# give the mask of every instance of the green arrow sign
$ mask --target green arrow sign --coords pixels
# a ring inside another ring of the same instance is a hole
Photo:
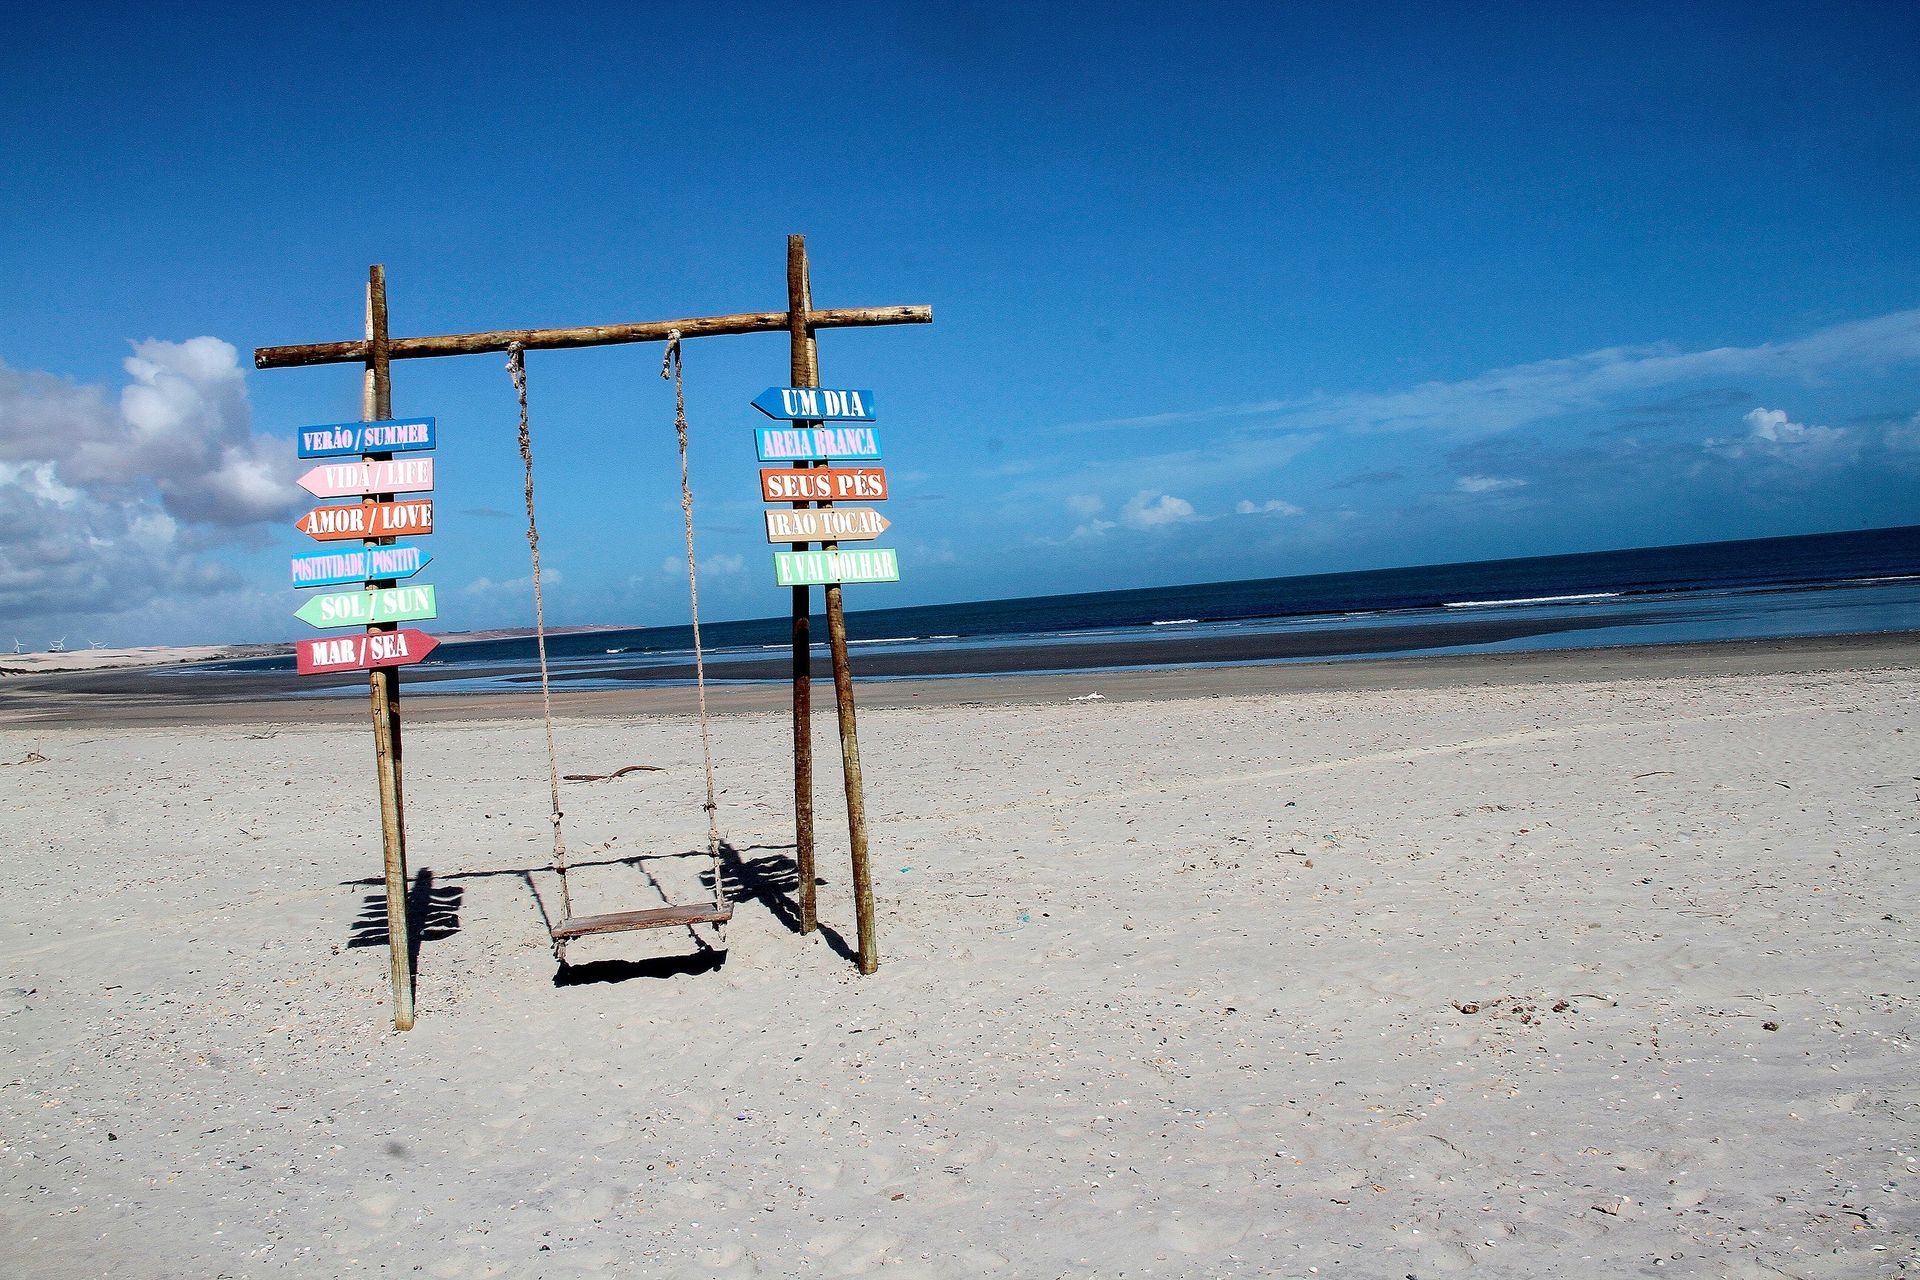
[[[850,549],[775,553],[776,576],[781,586],[897,581],[899,577],[896,553],[892,548],[854,550]]]
[[[436,618],[437,608],[434,588],[428,585],[318,595],[309,598],[294,615],[316,628],[345,627]]]

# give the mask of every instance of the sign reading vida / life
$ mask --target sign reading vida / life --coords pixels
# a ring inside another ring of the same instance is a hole
[[[291,559],[292,583],[294,587],[320,587],[372,581],[405,579],[416,574],[431,561],[431,555],[416,545],[371,546],[343,551],[296,555]]]
[[[296,641],[297,674],[307,675],[408,665],[420,662],[439,645],[435,638],[416,629],[407,628],[394,631]]]
[[[294,615],[310,625],[320,628],[370,625],[436,618],[437,604],[434,587],[429,584],[367,591],[351,591],[310,597]]]
[[[435,418],[378,421],[307,427],[298,432],[298,457],[305,458],[421,450],[429,450],[435,448]]]
[[[755,428],[759,459],[763,461],[810,461],[879,459],[882,455],[877,429],[869,427]]]
[[[753,406],[771,418],[789,420],[818,421],[874,421],[875,417],[873,392],[868,390],[781,387],[769,387],[752,401]]]
[[[311,495],[323,498],[368,494],[385,494],[430,491],[434,488],[434,461],[429,458],[375,461],[371,460],[316,466],[303,475],[296,482]]]
[[[892,524],[875,509],[866,507],[844,507],[809,509],[777,509],[764,512],[768,543],[835,542],[869,541],[883,534]]]
[[[874,501],[886,500],[888,496],[886,472],[880,468],[808,468],[804,469],[763,469],[759,472],[763,501],[840,501],[856,499]]]
[[[368,502],[349,506],[316,507],[294,523],[298,529],[321,541],[387,537],[408,534],[425,535],[433,532],[433,505],[430,499],[385,503]]]
[[[896,552],[891,549],[788,551],[775,553],[776,576],[780,586],[821,585],[835,583],[893,582],[899,579]]]

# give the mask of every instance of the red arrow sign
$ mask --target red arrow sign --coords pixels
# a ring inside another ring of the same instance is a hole
[[[321,541],[389,537],[405,534],[425,535],[433,532],[433,501],[424,499],[386,503],[366,503],[350,506],[326,506],[314,508],[296,522],[296,527],[313,538]]]
[[[416,629],[408,628],[390,632],[381,632],[297,641],[296,653],[298,674],[305,675],[407,665],[419,662],[430,654],[439,642],[434,637]]]
[[[804,501],[885,500],[888,496],[885,470],[881,468],[778,468],[760,470],[763,501]]]

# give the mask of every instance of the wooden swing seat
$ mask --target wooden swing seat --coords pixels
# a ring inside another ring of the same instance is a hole
[[[727,923],[732,915],[732,905],[716,906],[710,903],[669,906],[575,917],[560,922],[551,930],[554,941],[561,942],[585,936],[634,930],[683,926],[705,923]]]

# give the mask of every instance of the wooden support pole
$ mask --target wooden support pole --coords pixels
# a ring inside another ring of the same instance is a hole
[[[840,583],[827,583],[824,590],[843,765],[855,898],[860,972],[870,975],[878,970],[878,955],[862,774]],[[810,318],[810,281],[803,236],[789,236],[789,315]],[[795,335],[792,363],[795,387],[819,386],[818,359],[809,324],[795,324],[789,331]],[[822,550],[837,549],[837,542],[821,542]],[[818,502],[817,507],[831,507],[831,502]],[[818,421],[795,426],[819,426]]]
[[[394,1027],[403,1032],[415,1023],[402,784],[402,754],[398,670],[389,666],[370,671],[370,691],[382,833]],[[367,295],[366,371],[363,392],[363,421],[375,421],[391,418],[391,397],[387,307],[384,267],[376,264],[370,268]],[[369,625],[369,633],[394,630],[397,624]],[[392,581],[369,582],[368,590],[394,586]],[[363,455],[379,461],[392,457],[391,453]],[[393,542],[389,539],[369,539],[367,546]],[[389,501],[393,495],[374,495],[374,501]]]
[[[803,584],[792,587],[792,687],[797,895],[801,934],[811,934],[817,927],[816,873],[812,783],[810,586]],[[803,241],[789,236],[787,274],[789,306],[790,376],[796,386],[814,385],[815,345],[808,323],[810,304],[805,270]],[[790,544],[793,551],[806,551],[808,543]],[[792,506],[802,510],[810,504],[796,501]],[[795,469],[806,469],[810,464],[795,462]]]
[[[764,312],[607,326],[513,330],[394,339],[387,346],[390,360],[506,351],[514,343],[527,350],[584,347],[666,340],[675,330],[684,338],[787,331],[791,324],[789,312]],[[255,352],[256,368],[265,369],[368,361],[370,340],[260,347]],[[932,322],[929,306],[899,306],[895,307],[839,309],[809,313],[810,328],[881,326]]]

